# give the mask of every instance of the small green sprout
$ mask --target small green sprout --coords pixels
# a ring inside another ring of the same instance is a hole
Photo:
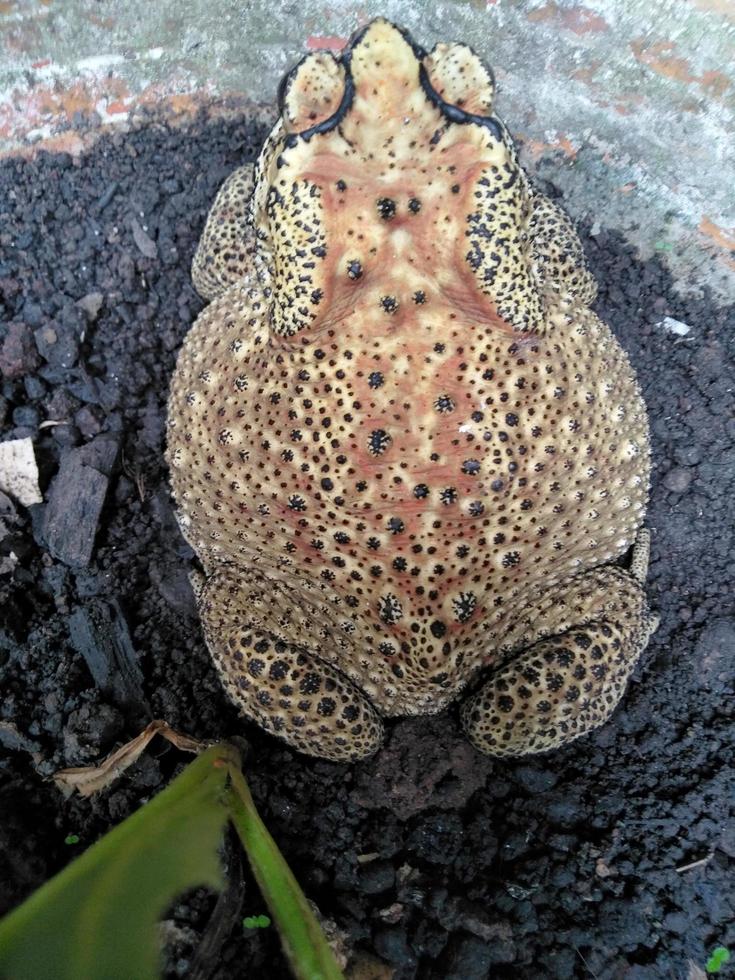
[[[78,843],[80,839],[78,835],[72,833],[65,836],[64,843],[67,845],[74,845]]]
[[[714,974],[719,972],[722,968],[730,959],[731,955],[729,950],[722,946],[715,947],[706,963],[705,967],[707,974]]]
[[[266,915],[262,914],[255,916],[248,916],[243,919],[243,927],[247,929],[257,929],[269,927],[272,920]]]

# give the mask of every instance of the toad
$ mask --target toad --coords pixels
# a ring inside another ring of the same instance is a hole
[[[381,745],[384,717],[439,712],[461,694],[461,724],[478,750],[501,757],[553,749],[599,726],[610,716],[656,623],[643,594],[649,545],[644,522],[650,469],[647,413],[632,367],[610,330],[589,308],[597,292],[571,221],[524,173],[508,131],[493,111],[494,77],[471,48],[442,42],[427,54],[403,30],[380,18],[358,33],[339,57],[324,51],[309,54],[284,78],[279,91],[280,116],[256,164],[235,170],[215,199],[194,259],[193,282],[208,304],[185,339],[172,382],[168,413],[168,459],[181,528],[204,567],[196,589],[205,638],[229,695],[244,714],[304,753],[342,761],[366,757]]]

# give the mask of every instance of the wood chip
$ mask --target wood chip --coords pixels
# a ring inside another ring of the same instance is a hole
[[[98,598],[90,598],[84,605],[75,609],[69,617],[70,636],[73,647],[84,659],[98,687],[112,696],[117,703],[146,705],[143,690],[143,677],[131,639],[127,623],[119,603],[115,600],[108,602]]]
[[[72,567],[85,567],[91,559],[100,516],[107,492],[110,474],[118,449],[118,441],[105,436],[99,436],[87,445],[67,452],[62,459],[60,467],[49,488],[48,499],[41,525],[41,535],[50,553],[59,560]]]

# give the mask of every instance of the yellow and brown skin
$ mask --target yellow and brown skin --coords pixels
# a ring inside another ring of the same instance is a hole
[[[255,168],[241,168],[225,183],[213,207],[192,268],[196,287],[210,302],[186,338],[172,383],[168,421],[168,454],[181,525],[206,570],[198,598],[206,639],[231,696],[246,714],[308,754],[344,761],[372,753],[382,741],[381,716],[437,712],[472,682],[475,692],[462,707],[463,726],[478,749],[501,756],[551,749],[598,726],[610,715],[655,624],[643,597],[648,537],[641,533],[629,571],[612,564],[636,542],[648,499],[649,449],[646,411],[628,359],[606,326],[588,308],[596,292],[570,219],[530,186],[502,123],[492,115],[493,77],[467,46],[441,44],[427,56],[393,24],[376,19],[337,58],[322,52],[310,55],[283,81],[280,118]]]

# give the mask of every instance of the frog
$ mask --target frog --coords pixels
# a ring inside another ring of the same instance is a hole
[[[556,749],[601,726],[612,714],[657,623],[644,594],[650,542],[644,522],[651,478],[648,415],[631,362],[610,329],[592,310],[597,288],[571,218],[525,173],[510,133],[495,112],[494,74],[467,44],[441,41],[429,53],[392,22],[378,17],[353,36],[342,52],[312,51],[286,74],[278,90],[279,116],[255,164],[240,165],[224,182],[209,213],[192,265],[193,284],[206,303],[178,354],[169,395],[166,450],[179,523],[201,566],[194,588],[206,643],[230,698],[244,716],[304,754],[339,762],[362,760],[379,750],[388,718],[441,712],[457,701],[462,730],[479,751],[503,759]]]

